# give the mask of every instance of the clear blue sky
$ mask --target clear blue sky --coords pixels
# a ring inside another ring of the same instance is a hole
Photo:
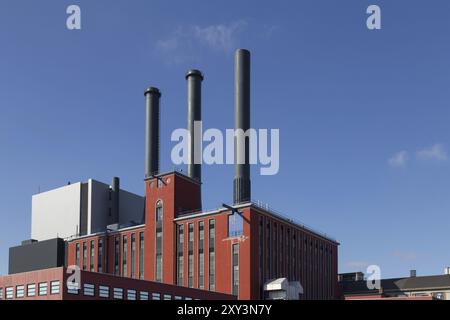
[[[383,277],[405,276],[414,267],[419,275],[443,273],[443,266],[449,265],[448,232],[450,225],[450,161],[446,152],[450,146],[450,46],[449,1],[383,1],[379,0],[275,1],[41,1],[1,0],[0,9],[0,273],[7,273],[8,248],[30,237],[32,194],[89,178],[109,182],[112,176],[120,176],[122,187],[143,195],[144,147],[144,89],[151,84],[162,90],[162,169],[170,169],[171,131],[186,126],[186,87],[184,75],[188,68],[200,68],[205,74],[203,108],[204,126],[224,129],[233,127],[233,50],[241,46],[253,52],[252,125],[257,128],[279,128],[281,137],[280,173],[272,177],[259,177],[257,167],[253,171],[253,197],[268,203],[279,210],[335,237],[340,241],[339,268],[341,272],[364,270],[367,264],[380,264]],[[232,166],[204,167],[204,207],[213,208],[232,200]],[[382,8],[382,31],[369,31],[366,27],[366,7],[376,3]],[[66,30],[66,7],[71,4],[79,4],[82,11],[82,31]]]

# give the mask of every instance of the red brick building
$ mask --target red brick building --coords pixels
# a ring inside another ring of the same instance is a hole
[[[71,240],[68,246],[68,265],[77,265],[84,270],[96,272],[105,272],[121,276],[173,284],[186,287],[203,289],[237,295],[241,299],[263,299],[262,286],[270,279],[286,277],[291,281],[300,281],[305,291],[304,299],[334,299],[337,295],[337,260],[338,242],[283,217],[252,202],[245,203],[234,207],[242,216],[226,208],[208,212],[197,211],[200,187],[198,182],[178,172],[159,175],[146,181],[146,202],[145,225],[137,226],[116,231],[88,236]]]
[[[16,274],[0,277],[0,300],[207,300],[211,299],[216,300],[234,300],[234,296],[194,289],[182,288],[172,285],[113,276],[111,275],[81,271],[78,285],[78,289],[66,285],[72,272],[63,267],[55,268]]]

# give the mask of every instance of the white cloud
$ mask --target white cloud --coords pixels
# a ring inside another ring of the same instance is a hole
[[[155,47],[157,54],[169,63],[173,64],[177,64],[198,59],[199,53],[199,49],[206,48],[221,52],[227,53],[233,50],[237,46],[240,34],[244,31],[247,26],[247,22],[243,20],[239,20],[228,24],[221,24],[205,26],[206,27],[197,26],[179,27],[173,31],[170,35],[163,39],[158,40]]]
[[[346,264],[347,267],[353,269],[358,269],[357,271],[365,271],[369,265],[372,265],[369,262],[365,261],[348,261]]]
[[[395,154],[389,159],[388,160],[389,165],[393,167],[404,167],[406,164],[409,158],[408,152],[406,151],[400,151]]]
[[[392,256],[401,260],[405,261],[409,261],[416,260],[417,258],[417,254],[414,252],[406,252],[398,250],[397,251],[391,252],[391,256]]]
[[[228,25],[221,24],[208,26],[203,28],[198,26],[193,27],[194,35],[199,41],[204,43],[211,48],[216,50],[228,52],[234,49],[236,45],[237,38],[239,33],[244,30],[247,25],[245,21],[241,20],[232,23]]]
[[[420,159],[427,160],[444,161],[448,160],[448,156],[446,151],[443,145],[441,144],[434,144],[433,146],[418,151],[416,156]]]

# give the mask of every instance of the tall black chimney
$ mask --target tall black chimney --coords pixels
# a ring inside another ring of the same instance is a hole
[[[159,173],[159,129],[160,107],[160,100],[161,94],[158,88],[151,87],[145,90],[146,104],[146,122],[145,145],[145,178],[149,178]]]
[[[112,224],[119,223],[119,216],[120,186],[120,180],[118,177],[114,177],[112,181],[111,190],[110,189],[111,195],[111,215],[109,218],[108,224]]]
[[[187,175],[192,178],[200,182],[201,182],[201,158],[202,154],[201,145],[202,139],[200,131],[198,133],[198,137],[195,137],[195,122],[201,122],[201,96],[202,82],[204,78],[202,73],[198,70],[191,70],[187,72],[186,77],[188,88],[188,130],[190,134],[190,139],[188,147],[188,156]]]
[[[235,113],[234,117],[235,125],[234,152],[234,165],[235,169],[233,201],[235,205],[246,202],[251,201],[251,194],[249,142],[249,138],[238,139],[236,135],[240,129],[245,133],[250,127],[250,60],[251,56],[249,50],[237,49],[235,57]]]

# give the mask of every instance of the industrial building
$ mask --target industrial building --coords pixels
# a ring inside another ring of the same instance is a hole
[[[160,89],[151,87],[145,91],[146,108],[145,181],[144,206],[138,196],[120,191],[118,179],[110,186],[91,181],[87,185],[76,184],[33,199],[34,214],[32,236],[41,241],[57,237],[64,238],[64,264],[56,262],[50,265],[55,268],[77,265],[92,280],[96,274],[103,281],[103,287],[110,281],[144,282],[167,287],[171,296],[195,297],[197,291],[206,292],[200,298],[218,298],[217,293],[241,299],[337,299],[339,293],[337,280],[338,242],[331,238],[252,200],[249,153],[249,138],[245,139],[243,148],[238,148],[235,137],[235,173],[233,185],[233,204],[222,204],[215,210],[202,210],[202,184],[201,165],[195,163],[196,135],[190,134],[187,174],[178,171],[160,172],[159,163]],[[235,58],[235,130],[247,131],[250,127],[250,51],[238,49]],[[201,121],[201,89],[204,76],[199,70],[190,70],[186,76],[188,91],[188,131],[193,133],[195,121]],[[27,263],[20,247],[10,250],[10,262],[16,270],[34,272],[20,266]],[[0,277],[0,291],[23,284]],[[66,211],[70,216],[67,224],[56,221],[46,225],[47,217],[64,216]],[[42,242],[32,241],[22,244],[30,250],[42,250]],[[29,262],[36,266],[43,265],[40,261]],[[173,288],[178,288],[183,294],[176,295]],[[58,192],[65,193],[64,197],[59,197]],[[242,163],[236,159],[246,159]],[[48,205],[52,210],[46,211]]]
[[[380,300],[384,299],[397,300],[450,300],[450,268],[445,268],[444,274],[440,275],[422,276],[417,276],[416,271],[412,269],[409,277],[386,279],[380,279],[380,289],[369,289],[363,273],[359,272],[350,273],[339,275],[339,284],[343,299],[348,300]]]

